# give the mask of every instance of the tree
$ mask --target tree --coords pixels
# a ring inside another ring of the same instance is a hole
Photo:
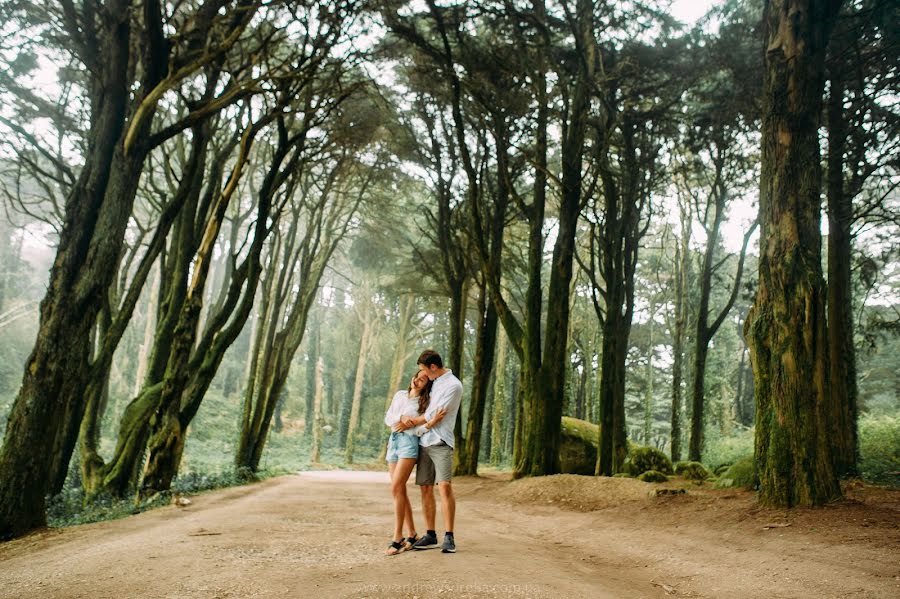
[[[828,354],[825,311],[825,285],[822,275],[820,217],[820,159],[818,133],[821,110],[827,40],[841,4],[840,0],[770,0],[764,11],[765,49],[760,204],[761,239],[758,292],[745,326],[753,366],[756,404],[755,460],[760,483],[760,504],[781,507],[820,505],[841,496],[827,439],[825,410],[829,397]]]
[[[54,461],[74,448],[74,435],[83,414],[87,379],[91,372],[91,338],[103,297],[111,284],[144,160],[150,149],[238,98],[241,87],[229,88],[223,96],[201,106],[163,133],[150,136],[153,117],[161,97],[230,50],[254,16],[257,5],[243,0],[221,6],[183,7],[178,16],[192,25],[176,40],[166,38],[162,6],[153,0],[142,3],[141,10],[133,10],[132,1],[116,0],[79,7],[66,0],[49,10],[52,23],[47,42],[69,55],[85,72],[84,99],[90,110],[85,163],[67,195],[56,259],[41,310],[41,324],[10,418],[0,458],[0,537],[18,535],[44,523],[45,494],[53,477]],[[44,17],[44,8],[24,2],[17,16],[24,20]],[[134,82],[139,83],[136,94],[129,93]]]
[[[855,236],[861,225],[874,226],[897,219],[885,202],[898,185],[890,176],[896,173],[897,140],[900,123],[896,110],[892,112],[885,97],[896,89],[897,63],[900,45],[889,29],[900,17],[900,11],[894,3],[877,0],[845,6],[833,32],[826,64],[828,95],[825,111],[825,122],[827,127],[826,188],[828,224],[827,272],[828,284],[827,292],[830,398],[828,410],[829,436],[838,477],[852,476],[857,473],[858,449],[857,419],[859,415],[852,271]]]

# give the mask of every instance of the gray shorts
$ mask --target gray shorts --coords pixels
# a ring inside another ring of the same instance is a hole
[[[450,482],[452,477],[453,449],[442,441],[436,445],[420,447],[417,463],[415,483],[420,486],[431,485],[445,481]]]

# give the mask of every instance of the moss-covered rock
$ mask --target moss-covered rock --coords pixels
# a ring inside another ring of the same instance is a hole
[[[562,435],[560,447],[560,458],[561,472],[567,474],[575,474],[594,475],[596,466],[599,438],[599,427],[589,422],[569,417],[562,417]]]
[[[728,462],[719,465],[714,468],[714,473],[716,477],[720,476],[731,467],[732,463]]]
[[[625,470],[634,476],[638,476],[647,471],[654,470],[666,474],[672,474],[673,470],[671,460],[661,451],[653,447],[637,446],[631,449],[628,462],[625,465]]]
[[[747,456],[738,460],[722,473],[716,483],[716,488],[723,488],[738,487],[750,490],[754,488],[755,484],[754,463],[752,456]]]
[[[687,479],[697,481],[702,481],[710,478],[710,474],[706,468],[701,463],[692,461],[681,461],[675,464],[674,469],[675,474],[682,476]]]
[[[668,481],[668,477],[663,473],[659,471],[653,470],[649,470],[642,473],[638,478],[640,480],[644,482],[649,482],[653,483],[666,482]]]

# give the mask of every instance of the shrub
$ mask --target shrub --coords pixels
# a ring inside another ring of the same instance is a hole
[[[746,456],[738,460],[725,471],[720,477],[716,483],[716,488],[740,487],[750,490],[755,487],[754,461],[752,456]]]
[[[673,470],[671,461],[668,456],[656,448],[643,446],[637,446],[632,449],[629,460],[625,465],[625,470],[633,476],[638,476],[643,473],[648,471],[653,470],[666,474],[672,474]]]
[[[682,476],[687,479],[692,480],[697,480],[701,481],[710,478],[710,474],[706,468],[699,462],[687,461],[680,461],[675,465],[674,470],[675,474]]]
[[[640,480],[644,482],[658,483],[663,482],[668,482],[668,477],[664,473],[654,470],[649,470],[642,473],[638,478]]]
[[[742,457],[754,454],[754,429],[745,429],[726,437],[710,434],[706,441],[702,457],[702,461],[708,468],[714,472],[721,466],[726,465],[730,466]]]
[[[885,415],[876,417],[866,416],[859,419],[859,434],[860,454],[859,471],[863,479],[871,483],[887,485],[893,487],[900,487],[900,416],[892,416]]]

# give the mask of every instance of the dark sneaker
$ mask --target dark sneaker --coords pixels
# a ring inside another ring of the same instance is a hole
[[[417,550],[421,550],[437,548],[438,544],[436,536],[431,534],[426,533],[417,541],[413,545],[413,549]]]
[[[441,547],[442,553],[456,553],[456,548],[453,536],[448,536],[446,534],[443,543]]]

